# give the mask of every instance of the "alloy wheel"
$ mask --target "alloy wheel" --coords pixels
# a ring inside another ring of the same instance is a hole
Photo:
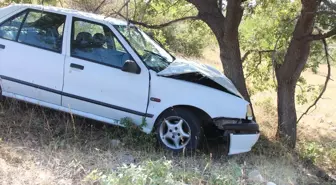
[[[168,147],[172,149],[181,149],[185,147],[189,142],[191,138],[191,130],[189,124],[183,118],[176,116],[171,116],[166,118],[165,118],[160,125],[160,129],[159,131],[160,137],[163,143]]]

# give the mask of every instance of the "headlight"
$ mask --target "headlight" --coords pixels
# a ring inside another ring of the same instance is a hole
[[[253,116],[252,109],[250,104],[247,105],[247,109],[246,118],[249,120],[253,120]]]

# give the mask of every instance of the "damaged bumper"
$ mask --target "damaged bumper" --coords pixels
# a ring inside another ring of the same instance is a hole
[[[252,148],[255,144],[259,138],[260,134],[259,133],[255,134],[233,134],[231,133],[229,137],[230,137],[229,142],[229,150],[228,155],[243,153],[251,151]]]
[[[246,120],[240,121],[242,120],[217,120],[216,119],[215,124],[220,130],[224,130],[224,136],[228,142],[228,155],[243,153],[251,151],[252,147],[255,145],[258,140],[260,135],[259,131],[259,127],[258,124],[253,121]]]

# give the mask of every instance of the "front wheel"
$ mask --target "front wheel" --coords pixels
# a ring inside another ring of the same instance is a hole
[[[189,150],[193,150],[197,149],[202,139],[203,132],[200,119],[191,111],[187,109],[179,108],[173,108],[164,112],[158,119],[156,126],[156,133],[158,141],[162,145],[166,148],[175,152],[181,152],[185,149]]]

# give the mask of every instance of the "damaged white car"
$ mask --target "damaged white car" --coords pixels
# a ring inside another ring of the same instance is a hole
[[[207,132],[216,133],[228,141],[228,153],[231,155],[250,151],[259,138],[259,127],[253,120],[249,102],[245,101],[232,83],[220,72],[209,66],[175,58],[150,37],[134,26],[120,20],[73,10],[51,7],[28,5],[12,5],[5,8],[0,9],[0,82],[2,95],[62,111],[116,125],[122,125],[121,120],[125,118],[131,118],[135,124],[142,125],[145,133],[155,132],[160,143],[168,149],[178,152],[184,149],[195,149],[199,146]]]

